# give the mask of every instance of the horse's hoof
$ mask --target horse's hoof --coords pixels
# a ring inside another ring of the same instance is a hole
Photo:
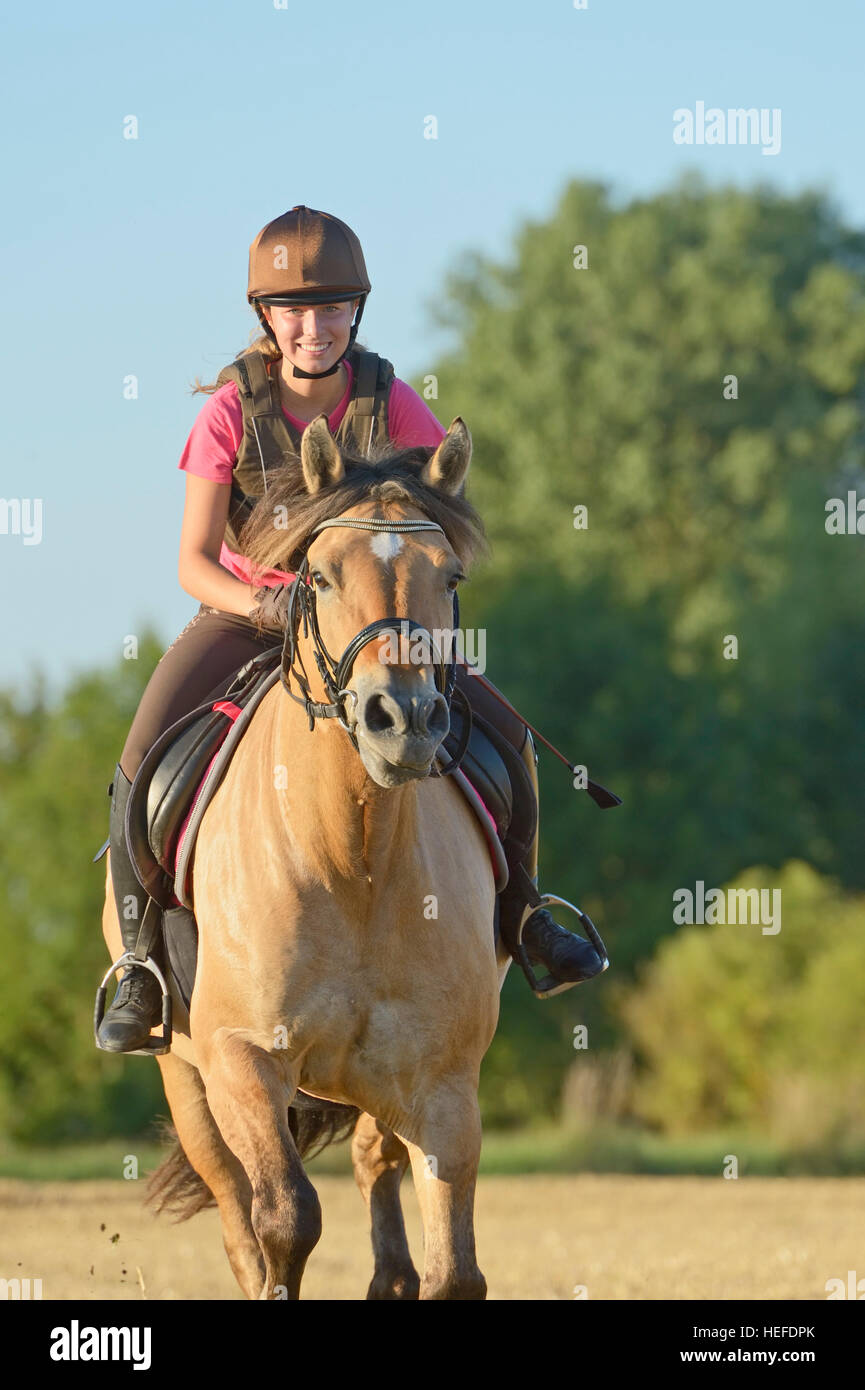
[[[388,1301],[417,1301],[419,1297],[420,1285],[419,1275],[413,1270],[390,1277],[384,1276],[374,1276],[367,1293],[367,1300]]]

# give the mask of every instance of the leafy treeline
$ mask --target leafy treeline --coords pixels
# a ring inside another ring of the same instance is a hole
[[[601,186],[571,183],[549,222],[525,225],[506,264],[471,255],[451,276],[436,309],[459,345],[437,368],[440,419],[463,415],[474,434],[472,493],[490,527],[494,555],[465,592],[463,623],[488,627],[488,673],[542,732],[625,798],[619,809],[599,813],[542,750],[542,886],[581,903],[604,929],[614,966],[604,978],[538,1006],[513,977],[508,981],[506,1023],[486,1064],[487,1110],[499,1119],[553,1106],[574,1022],[588,1021],[592,1046],[614,1044],[622,1035],[610,1001],[619,983],[673,931],[672,894],[681,885],[722,885],[750,865],[803,861],[848,890],[865,887],[860,825],[865,748],[861,730],[865,670],[864,537],[826,533],[826,502],[857,487],[865,498],[865,242],[816,194],[787,199],[772,191],[708,191],[691,179],[668,193],[618,208]],[[574,529],[574,507],[587,507],[586,528]],[[719,960],[717,989],[727,987]]]
[[[859,815],[865,759],[861,720],[865,643],[862,603],[865,539],[826,533],[826,501],[865,487],[865,241],[819,196],[784,197],[768,189],[710,191],[688,180],[668,193],[621,207],[597,184],[570,183],[549,222],[525,224],[505,262],[470,255],[450,276],[435,306],[458,346],[429,370],[438,380],[438,418],[464,417],[476,445],[469,491],[486,520],[494,553],[466,588],[461,621],[487,630],[487,672],[541,731],[625,798],[623,807],[600,813],[543,750],[541,886],[581,903],[604,931],[614,966],[605,977],[546,1003],[536,1003],[513,970],[506,986],[502,1022],[481,1077],[486,1118],[502,1124],[556,1112],[577,1022],[589,1024],[590,1052],[627,1045],[641,1063],[630,1112],[646,1124],[696,1128],[731,1118],[727,1081],[754,1073],[758,1095],[735,1103],[735,1118],[768,1124],[800,1063],[809,1087],[832,1086],[861,990],[861,945],[849,930],[852,895],[865,889]],[[100,927],[102,873],[87,862],[107,832],[107,784],[141,690],[160,652],[151,637],[139,659],[74,682],[58,708],[6,695],[0,703],[0,883],[1,887],[0,1130],[24,1139],[129,1130],[163,1107],[152,1063],[101,1057],[92,1047],[89,1010],[104,958]],[[676,927],[672,893],[682,887],[725,885],[756,863],[769,874],[796,860],[787,892],[813,906],[816,955],[824,942],[837,971],[817,970],[809,997],[809,1037],[832,1025],[833,1046],[814,1049],[796,1028],[797,1000],[790,980],[807,966],[790,939],[740,927]],[[664,1049],[686,1042],[695,1059],[713,1051],[714,1021],[682,1000],[696,976],[740,1044],[719,1054],[711,1085],[689,1099]],[[750,998],[767,993],[781,1011],[771,1028],[779,1082],[767,1080],[760,1035],[741,1016]]]
[[[106,862],[90,863],[108,833],[108,786],[143,689],[163,650],[152,632],[141,636],[137,660],[119,660],[112,668],[73,679],[59,704],[48,704],[38,689],[25,694],[0,692],[0,1098],[0,1137],[39,1141],[142,1131],[156,1112],[167,1113],[156,1064],[145,1058],[117,1058],[95,1050],[92,1018],[94,991],[109,963],[101,930]]]

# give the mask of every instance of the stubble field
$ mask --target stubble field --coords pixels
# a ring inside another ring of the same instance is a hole
[[[476,1223],[479,1262],[487,1278],[491,1300],[572,1300],[581,1285],[590,1300],[725,1299],[822,1300],[829,1278],[847,1279],[848,1270],[865,1271],[865,1179],[641,1177],[584,1174],[569,1176],[484,1177],[479,1181]],[[154,1218],[142,1204],[143,1183],[134,1181],[31,1182],[0,1180],[0,1278],[41,1278],[44,1299],[241,1299],[224,1254],[217,1212],[207,1211],[178,1226],[165,1217]],[[324,1232],[308,1266],[302,1296],[308,1300],[364,1298],[372,1267],[365,1209],[351,1178],[316,1176],[314,1180],[322,1203]],[[410,1242],[417,1264],[422,1250],[419,1210],[409,1181],[402,1191]]]

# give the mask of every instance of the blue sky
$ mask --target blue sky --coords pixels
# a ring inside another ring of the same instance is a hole
[[[49,1],[3,16],[3,341],[6,431],[0,497],[42,499],[42,541],[0,533],[0,587],[4,605],[0,684],[18,683],[38,666],[55,690],[75,671],[119,657],[125,636],[153,622],[167,646],[197,608],[175,577],[184,485],[176,464],[201,401],[187,390],[196,374],[209,379],[245,345],[254,320],[245,300],[248,245],[263,224],[297,202],[334,212],[358,231],[373,285],[362,334],[406,378],[429,369],[444,342],[429,312],[447,268],[469,247],[505,259],[520,222],[549,215],[569,178],[601,178],[623,198],[664,188],[686,169],[699,169],[710,181],[826,189],[851,223],[865,224],[861,102],[865,7],[857,0],[735,0],[712,6],[689,0],[590,0],[584,11],[569,1],[403,4],[250,0],[73,6]],[[676,146],[672,111],[697,104],[782,109],[782,144],[776,157],[747,146]],[[123,379],[138,377],[139,399],[123,400]],[[123,120],[138,118],[138,140],[123,140]],[[424,117],[437,117],[438,139],[424,139]]]

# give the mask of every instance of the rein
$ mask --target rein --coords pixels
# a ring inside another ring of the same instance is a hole
[[[357,740],[345,717],[344,702],[350,696],[357,703],[357,695],[348,685],[355,662],[362,649],[385,632],[393,633],[400,639],[421,633],[438,658],[433,667],[436,689],[447,699],[448,711],[456,694],[466,713],[460,745],[451,761],[430,775],[444,776],[458,767],[467,746],[471,727],[471,711],[461,691],[455,690],[456,661],[445,662],[429,631],[420,624],[408,618],[384,617],[369,624],[354,636],[338,660],[328,651],[319,628],[314,585],[309,583],[308,555],[306,551],[290,587],[281,669],[282,684],[289,695],[306,709],[310,731],[314,731],[316,719],[335,718],[357,748]],[[437,523],[417,518],[395,521],[379,518],[336,518],[318,523],[306,542],[307,548],[318,533],[330,527],[341,527],[385,533],[445,532]],[[328,698],[326,702],[315,701],[312,697],[308,674],[299,649],[301,623],[304,639],[311,637],[314,659]],[[459,601],[455,590],[453,597],[453,631],[457,630],[459,622]],[[293,679],[301,694],[295,694],[291,687]]]

